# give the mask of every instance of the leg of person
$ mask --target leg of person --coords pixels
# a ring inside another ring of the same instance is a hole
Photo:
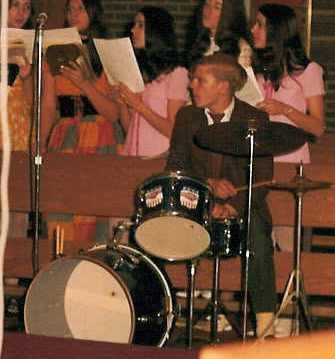
[[[293,252],[294,238],[294,227],[292,226],[274,226],[273,229],[273,236],[276,246],[278,247],[280,251],[286,251]]]
[[[256,211],[254,211],[251,222],[251,237],[252,239],[251,256],[249,268],[249,290],[252,308],[256,315],[256,332],[258,337],[262,336],[263,332],[274,318],[274,314],[276,309],[276,301],[275,276],[273,256],[273,246],[271,238],[271,225]],[[270,335],[274,335],[274,328],[270,328],[266,336]]]

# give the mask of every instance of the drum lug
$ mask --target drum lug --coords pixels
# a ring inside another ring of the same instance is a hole
[[[168,204],[168,208],[172,209],[173,210],[175,206],[175,200],[174,196],[170,196]],[[173,194],[175,192],[176,186],[176,180],[175,178],[171,178],[170,183],[171,184],[170,188]]]
[[[140,209],[139,207],[135,217],[135,226],[138,226],[140,223],[143,216],[143,209],[141,206]]]

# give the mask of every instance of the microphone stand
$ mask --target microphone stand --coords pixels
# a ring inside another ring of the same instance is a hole
[[[36,66],[34,69],[34,93],[33,122],[35,130],[34,174],[34,186],[33,211],[31,214],[31,220],[33,224],[32,233],[33,231],[32,259],[33,275],[34,277],[39,270],[39,239],[41,232],[40,198],[40,177],[42,162],[41,149],[40,141],[41,143],[41,108],[42,86],[42,66],[43,34],[46,21],[46,16],[38,16],[35,34],[34,53],[34,58]]]
[[[255,135],[257,131],[257,126],[253,120],[249,120],[247,138],[249,138],[250,151],[249,152],[249,171],[248,194],[248,198],[247,221],[247,234],[246,241],[245,262],[244,285],[243,317],[243,341],[246,342],[247,330],[247,317],[248,299],[248,295],[249,287],[248,289],[249,275],[249,265],[252,246],[251,226],[252,204],[253,173],[254,165],[254,157],[255,139]]]

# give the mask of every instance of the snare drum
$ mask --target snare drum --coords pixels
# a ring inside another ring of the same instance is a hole
[[[85,256],[69,257],[59,259],[51,263],[37,274],[28,290],[24,310],[25,327],[27,332],[31,334],[92,340],[119,343],[130,343],[148,345],[163,346],[169,335],[173,322],[173,301],[167,280],[154,262],[137,250],[126,246],[121,245],[111,251],[106,252],[106,246],[93,247]]]
[[[199,179],[185,175],[181,172],[170,172],[149,178],[141,185],[136,194],[137,209],[135,235],[135,239],[138,245],[146,252],[157,257],[172,261],[175,260],[183,260],[196,257],[206,251],[210,243],[210,236],[209,232],[210,224],[210,218],[213,200],[213,195],[210,187]]]
[[[212,230],[211,253],[218,253],[222,257],[234,257],[242,254],[244,247],[244,237],[243,222],[241,219],[231,218],[220,220],[212,220]]]

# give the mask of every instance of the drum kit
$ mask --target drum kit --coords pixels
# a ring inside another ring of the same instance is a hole
[[[24,312],[26,332],[34,334],[122,343],[163,346],[169,337],[175,318],[174,302],[170,284],[159,263],[163,261],[184,261],[188,262],[189,278],[187,293],[188,312],[186,324],[187,346],[192,348],[192,336],[196,262],[203,255],[214,259],[213,283],[211,305],[211,342],[217,342],[217,324],[219,305],[219,287],[220,259],[245,255],[249,249],[248,242],[249,220],[245,223],[237,219],[214,220],[210,214],[215,200],[212,188],[202,180],[178,171],[162,173],[145,180],[136,191],[136,211],[135,220],[132,224],[136,246],[120,245],[119,234],[131,225],[122,223],[115,228],[114,236],[106,245],[96,246],[79,256],[58,258],[36,274],[27,292]],[[212,151],[250,157],[251,173],[253,156],[272,155],[292,151],[306,142],[308,134],[292,126],[268,121],[260,126],[250,123],[243,127],[232,124],[219,124],[213,133],[210,127],[194,139],[200,146]],[[248,190],[250,201],[252,189],[261,186],[269,186],[277,190],[288,190],[296,195],[298,206],[296,229],[298,246],[301,238],[301,221],[302,195],[309,190],[331,187],[330,183],[312,181],[303,176],[301,164],[299,175],[290,183],[252,183],[252,177],[247,187],[237,190]],[[278,316],[289,302],[303,304],[304,314],[308,315],[300,268],[300,251],[296,245],[295,256],[296,260]],[[293,285],[294,291],[293,295],[288,294]],[[249,138],[250,146],[245,145]]]

